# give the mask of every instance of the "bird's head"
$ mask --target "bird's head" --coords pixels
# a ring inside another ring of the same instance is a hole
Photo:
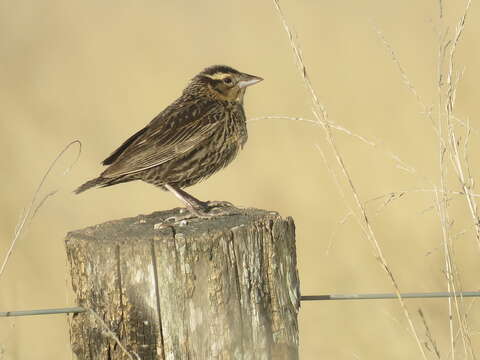
[[[193,79],[192,84],[203,86],[204,94],[219,100],[242,103],[244,94],[247,87],[255,84],[263,80],[262,78],[244,73],[238,71],[230,67],[223,65],[215,65],[205,69],[201,72]]]

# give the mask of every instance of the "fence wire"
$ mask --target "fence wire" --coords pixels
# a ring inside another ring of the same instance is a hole
[[[399,297],[394,293],[373,293],[371,294],[340,294],[318,295],[307,295],[299,297],[301,301],[326,301],[349,300],[366,300],[389,299],[395,299]],[[56,308],[32,310],[14,311],[0,312],[0,317],[8,317],[29,316],[40,315],[63,314],[73,314],[86,312],[87,310],[82,307],[67,307],[63,308]],[[404,293],[400,294],[403,299],[441,298],[450,298],[457,297],[461,298],[480,297],[480,291],[467,291],[454,293],[444,292],[432,292]]]

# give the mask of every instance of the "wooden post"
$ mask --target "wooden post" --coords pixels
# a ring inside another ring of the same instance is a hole
[[[78,359],[201,359],[298,359],[298,333],[297,314],[299,307],[299,283],[296,265],[294,226],[292,218],[283,219],[276,213],[253,209],[241,210],[240,214],[204,220],[193,220],[184,225],[161,227],[157,225],[170,216],[179,213],[179,209],[113,221],[69,233],[66,238],[66,247],[77,304],[93,311],[75,315],[69,323],[72,348]]]

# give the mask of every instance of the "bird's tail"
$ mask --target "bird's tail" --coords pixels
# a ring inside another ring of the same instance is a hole
[[[80,186],[75,190],[74,191],[75,194],[78,194],[83,192],[93,187],[98,186],[104,185],[105,178],[104,180],[102,177],[99,177],[88,181]]]

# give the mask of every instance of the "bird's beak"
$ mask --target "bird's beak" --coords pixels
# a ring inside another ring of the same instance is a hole
[[[253,85],[263,80],[263,78],[247,74],[243,73],[241,79],[237,84],[240,88],[245,88],[249,86]]]

